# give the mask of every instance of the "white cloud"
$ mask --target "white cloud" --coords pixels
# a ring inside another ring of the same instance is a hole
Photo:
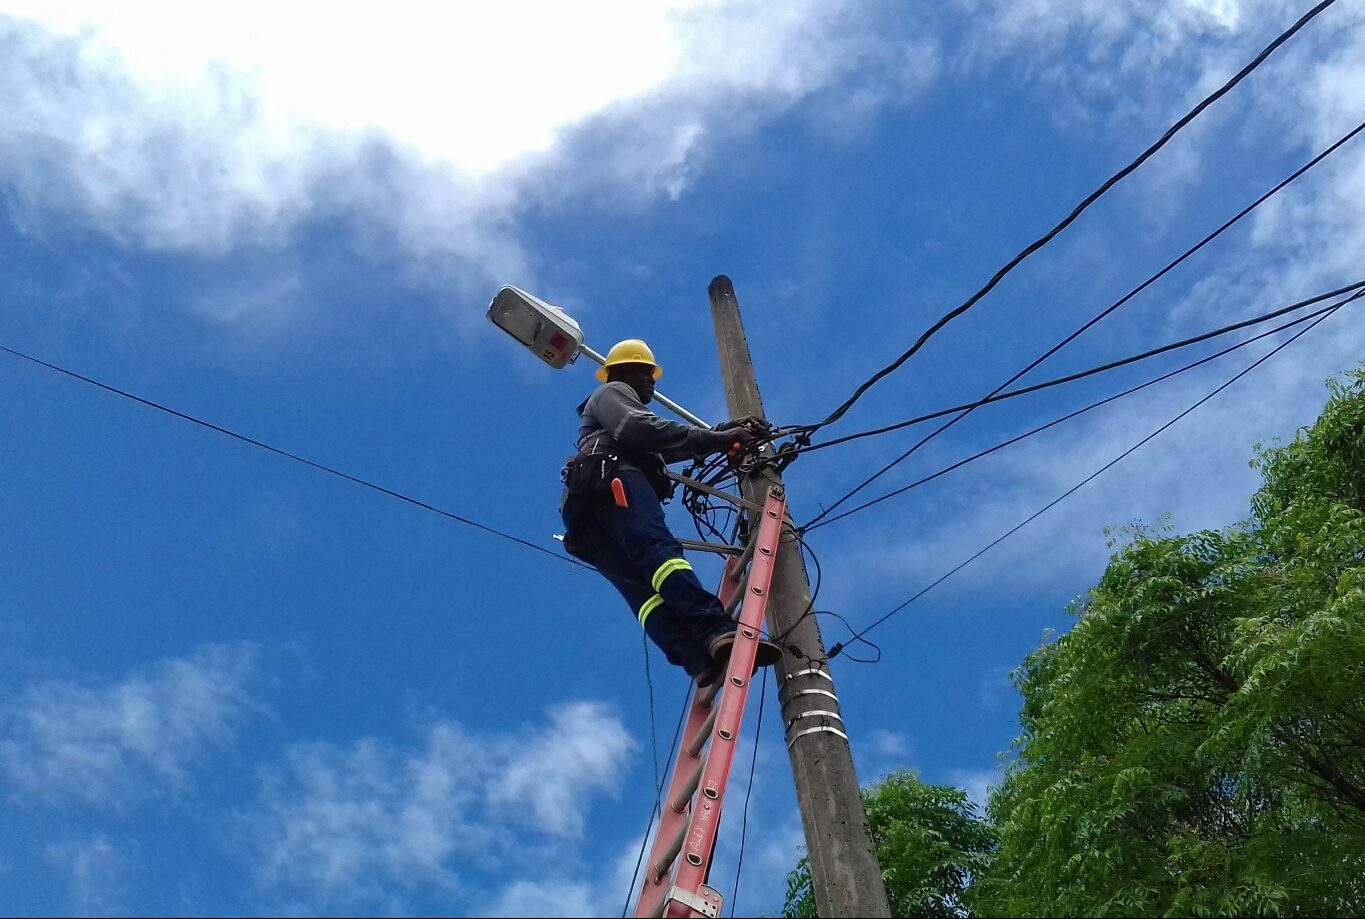
[[[952,785],[965,791],[969,799],[976,807],[978,816],[984,815],[991,787],[998,784],[1002,778],[1001,769],[971,770],[954,769],[949,774],[949,781]]]
[[[91,807],[122,808],[143,799],[188,786],[191,767],[202,761],[211,748],[223,748],[231,741],[234,725],[256,706],[246,689],[257,670],[255,649],[244,644],[232,646],[209,646],[184,659],[170,659],[113,685],[52,680],[23,688],[0,712],[0,765],[16,800],[36,799],[51,804],[79,803]]]
[[[873,730],[870,736],[868,747],[871,752],[879,757],[903,759],[909,755],[910,745],[908,737],[902,733],[883,729]]]
[[[745,893],[746,897],[764,904],[763,912],[780,908],[785,891],[786,875],[795,868],[799,860],[805,853],[805,837],[799,813],[790,811],[784,819],[766,823],[752,855],[753,860],[745,875],[749,880]]]
[[[624,904],[629,904],[632,908],[638,899],[647,868],[645,863],[649,855],[650,844],[655,840],[653,834],[657,833],[658,824],[657,815],[651,825],[651,837],[638,836],[623,845],[619,854],[612,864],[610,872],[604,883],[599,885],[599,889],[612,892],[611,897],[617,902],[606,902],[594,910],[586,911],[581,915],[618,914]],[[629,894],[617,900],[618,892],[627,890]]]
[[[993,59],[1022,49],[1032,56],[1039,48],[1048,53],[1036,57],[1034,67],[1050,78],[1076,86],[1064,78],[1067,73],[1077,75],[1095,92],[1113,89],[1115,77],[1160,77],[1161,65],[1202,65],[1183,59],[1182,50],[1190,42],[1264,35],[1268,23],[1287,27],[1303,11],[1287,0],[1166,0],[1154,3],[1140,0],[1027,0],[1001,5],[978,0],[959,0],[959,6],[971,13],[977,25],[971,46],[974,55]],[[1068,42],[1075,42],[1080,57],[1073,62],[1052,54]],[[1277,33],[1266,34],[1262,46]]]
[[[68,877],[70,902],[69,915],[96,917],[134,915],[124,904],[127,892],[127,874],[134,867],[125,843],[116,846],[106,835],[97,833],[91,837],[52,843],[45,847],[47,863]]]
[[[1177,531],[1223,526],[1245,517],[1258,478],[1246,466],[1253,445],[1312,422],[1325,399],[1323,378],[1357,364],[1365,347],[1359,303],[1332,318],[945,583],[934,595],[967,590],[997,594],[1002,573],[1015,590],[1093,583],[1108,555],[1100,532],[1104,526],[1157,520],[1170,511]],[[970,66],[1022,69],[1035,91],[1085,117],[1061,116],[1063,132],[1119,150],[1138,150],[1191,104],[1220,84],[1303,12],[1303,6],[1279,0],[1021,3],[1002,6],[965,0],[958,5],[976,17]],[[1018,524],[1267,350],[1247,348],[1187,379],[1172,381],[1077,419],[893,501],[915,510],[916,526],[859,517],[861,532],[836,582],[900,584],[906,597]],[[1339,4],[1327,10],[1115,192],[1125,222],[1134,207],[1147,208],[1159,233],[1189,219],[1186,189],[1204,187],[1225,162],[1273,154],[1301,163],[1357,123],[1365,78],[1365,10]],[[1232,233],[1127,307],[1124,315],[1145,315],[1153,344],[1270,309],[1360,279],[1359,252],[1365,244],[1365,138],[1359,137],[1252,216],[1250,233]],[[946,463],[986,447],[968,421],[921,455],[923,475],[933,451]],[[1247,202],[1238,199],[1199,219],[1211,229]],[[898,469],[863,498],[919,477]],[[1093,213],[1069,230],[1069,238],[1083,241]],[[1119,388],[1096,382],[1083,391],[1096,394]],[[1076,309],[1078,320],[1102,302]],[[1193,244],[1201,231],[1181,230]],[[1077,395],[1076,407],[1094,397]]]
[[[389,880],[453,882],[443,861],[462,843],[477,849],[484,835],[460,817],[473,804],[483,765],[468,754],[466,739],[456,726],[438,725],[429,730],[423,749],[413,752],[395,750],[375,740],[360,741],[347,751],[328,744],[298,744],[289,749],[287,772],[270,776],[245,831],[252,839],[250,851],[257,860],[257,872],[269,887],[315,888],[324,895],[379,895]]]
[[[515,744],[515,753],[508,749],[509,761],[489,788],[491,802],[513,816],[552,835],[577,838],[582,832],[585,813],[582,803],[590,794],[614,792],[624,758],[636,745],[619,721],[599,703],[577,702],[554,710],[550,727]]]
[[[789,797],[789,775],[780,734],[771,734],[760,747],[752,792],[748,785],[750,760],[754,752],[752,735],[746,733],[735,751],[711,877],[726,898],[726,912],[750,916],[755,908],[767,913],[780,906],[786,872],[795,867],[803,834],[793,800],[780,812],[772,808],[773,792]],[[605,861],[592,860],[602,865],[587,876],[563,871],[564,854],[577,855],[576,849],[561,849],[556,856],[538,867],[531,877],[515,876],[496,894],[487,914],[497,916],[606,916],[619,914],[624,904],[634,909],[657,824],[656,818],[647,840],[638,835],[622,844],[616,857]],[[742,833],[745,843],[740,903],[737,908],[729,902]],[[750,718],[757,699],[750,697]]]
[[[1009,666],[995,666],[987,669],[979,679],[978,686],[978,698],[981,708],[986,709],[996,708],[1003,703],[1013,704],[1017,702],[1017,691],[1014,686],[1011,676],[1013,668]]]
[[[403,749],[375,739],[361,740],[348,749],[322,743],[294,745],[288,753],[287,766],[268,775],[257,803],[240,824],[245,848],[265,889],[293,893],[316,902],[376,904],[402,912],[397,894],[426,884],[452,892],[463,888],[462,866],[507,868],[553,845],[563,864],[590,811],[593,796],[616,791],[633,743],[618,719],[599,703],[575,702],[551,710],[548,724],[502,736],[477,737],[448,721],[429,726],[419,749]],[[523,884],[505,891],[508,908],[537,900],[537,888]]]
[[[858,71],[860,108],[900,102],[919,91],[937,66],[930,43],[901,47],[864,28],[856,4],[806,1],[775,7],[747,0],[598,0],[573,5],[527,1],[442,8],[408,1],[376,7],[246,3],[216,11],[160,3],[108,4],[11,0],[0,6],[0,106],[11,114],[0,125],[0,177],[31,224],[54,212],[80,219],[130,245],[221,253],[241,244],[279,246],[302,223],[357,216],[378,249],[397,244],[422,279],[478,285],[500,278],[530,279],[535,267],[521,245],[516,221],[527,197],[547,201],[586,187],[610,186],[613,199],[677,198],[693,179],[711,134],[750,130],[774,112]],[[245,307],[208,305],[219,320]]]
[[[639,885],[645,870],[641,862],[639,874],[635,872],[637,860],[648,856],[648,846],[654,840],[637,837],[623,844],[616,858],[604,864],[600,874],[585,881],[582,876],[569,878],[560,872],[561,865],[557,863],[549,867],[548,877],[545,872],[537,873],[536,879],[514,878],[505,883],[501,890],[494,895],[493,905],[486,910],[486,915],[498,917],[550,916],[607,916],[619,914],[626,903],[632,909],[639,896]]]
[[[477,7],[398,2],[377,7],[247,2],[220,9],[195,9],[162,2],[124,3],[115,8],[93,2],[8,2],[4,5],[13,17],[39,23],[54,34],[81,38],[81,59],[94,67],[121,71],[163,103],[202,102],[211,80],[230,81],[250,96],[261,143],[292,153],[292,125],[311,124],[357,138],[375,130],[430,159],[448,163],[467,175],[485,175],[524,153],[548,148],[556,130],[619,100],[654,88],[678,67],[677,20],[696,0],[645,3],[605,0],[570,5],[521,0]]]
[[[933,597],[951,593],[998,596],[1002,576],[1014,591],[1055,590],[1058,584],[1093,584],[1109,556],[1102,528],[1138,522],[1153,525],[1169,513],[1176,532],[1223,527],[1248,516],[1250,495],[1260,481],[1248,464],[1254,443],[1292,434],[1295,427],[1313,422],[1325,399],[1324,377],[1358,362],[1365,340],[1355,305],[1291,345],[937,588]],[[859,552],[850,552],[842,578],[900,585],[907,596],[981,549],[1099,469],[1269,349],[1246,348],[1191,379],[1178,378],[1002,451],[923,490],[892,499],[912,505],[921,521],[908,530],[894,520],[899,535],[892,541],[883,529],[858,533]],[[968,441],[953,451],[965,455],[980,447]]]
[[[495,917],[574,917],[612,914],[599,911],[595,890],[587,883],[562,879],[540,882],[516,881],[506,887],[491,908],[484,915]]]
[[[1115,167],[1156,138],[1158,132],[1231,77],[1306,11],[1306,5],[1288,0],[1118,0],[1063,0],[1057,3],[1035,0],[1001,5],[959,0],[959,7],[974,16],[964,66],[1005,68],[1046,94],[1047,105],[1068,132],[1110,149]],[[1365,77],[1361,51],[1365,46],[1365,11],[1348,4],[1337,4],[1318,15],[1120,187],[1139,188],[1127,205],[1172,218],[1172,204],[1203,184],[1222,161],[1246,157],[1262,160],[1269,151],[1315,152],[1360,120],[1358,103]],[[1338,199],[1331,189],[1307,202],[1309,212]]]
[[[805,1],[775,7],[750,0],[603,0],[573,5],[527,2],[439,10],[409,2],[375,8],[249,3],[224,11],[185,10],[163,3],[109,4],[7,0],[0,13],[0,106],[14,115],[0,123],[0,182],[11,187],[21,220],[58,212],[87,221],[130,245],[221,252],[243,244],[280,246],[301,224],[356,217],[365,246],[398,255],[414,279],[464,295],[512,277],[533,284],[537,260],[523,248],[520,223],[528,206],[555,206],[590,189],[595,206],[633,206],[682,195],[718,144],[749,133],[794,107],[829,137],[856,137],[870,115],[923,94],[941,70],[942,15],[888,28],[886,10],[873,3]],[[1207,91],[1298,12],[1287,0],[981,4],[960,0],[957,11],[970,17],[967,54],[952,53],[960,68],[1024,65],[1071,112],[1105,111],[1103,130],[1155,125],[1190,93]],[[1324,137],[1348,117],[1365,69],[1333,36],[1359,22],[1360,13],[1331,9],[1271,61],[1296,53],[1304,74],[1288,82],[1255,74],[1242,91],[1291,128],[1274,142],[1291,144],[1309,128]],[[1166,193],[1151,197],[1158,211],[1200,175],[1199,146],[1169,150],[1143,170]],[[201,306],[211,322],[241,322],[290,308],[282,296],[214,297]],[[1355,251],[1348,235],[1338,248],[1343,258]]]

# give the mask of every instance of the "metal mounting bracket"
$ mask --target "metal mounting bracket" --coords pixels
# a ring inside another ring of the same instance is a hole
[[[727,555],[742,555],[745,551],[744,547],[720,543],[714,543],[698,540],[680,538],[676,541],[686,549],[691,549],[697,551],[704,551]]]
[[[755,512],[762,511],[761,505],[686,476],[669,470],[664,470],[668,478],[694,490],[716,497],[736,505]]]

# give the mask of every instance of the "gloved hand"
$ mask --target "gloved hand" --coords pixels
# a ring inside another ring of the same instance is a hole
[[[737,442],[743,450],[747,448],[754,442],[754,436],[749,429],[742,427],[728,427],[710,431],[711,441],[708,445],[711,452],[721,452],[728,453]]]

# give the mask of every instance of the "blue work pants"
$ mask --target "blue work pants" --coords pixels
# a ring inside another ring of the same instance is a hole
[[[633,469],[619,472],[629,506],[622,508],[608,495],[569,495],[562,510],[566,531],[566,547],[573,555],[595,566],[619,591],[650,638],[660,648],[669,662],[682,667],[693,677],[709,664],[708,645],[716,636],[736,628],[716,596],[704,588],[683,555],[682,547],[667,527],[660,501],[645,475]]]

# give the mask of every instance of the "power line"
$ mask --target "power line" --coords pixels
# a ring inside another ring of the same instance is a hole
[[[1274,319],[1320,301],[1365,287],[1365,279],[1333,291],[1302,300],[1288,306],[1188,338],[1173,342],[1133,355],[1050,380],[1006,392],[997,389],[995,393],[982,399],[938,410],[879,428],[855,433],[795,449],[795,453],[802,454],[893,431],[955,413],[969,411],[981,406],[1003,401],[1088,377],[1195,344]]]
[[[648,634],[642,628],[641,633],[644,664],[644,673],[647,689],[651,731],[651,749],[655,783],[662,788],[662,773],[659,759],[657,719],[655,709],[654,690],[650,662]]]
[[[1285,187],[1290,184],[1365,129],[1364,121],[1276,185],[1147,279],[1090,319],[997,387],[983,399],[964,407],[962,415],[948,421],[837,500],[814,519],[819,520],[946,430],[959,422],[973,411],[1022,377],[1182,263]]]
[[[856,663],[875,664],[880,662],[882,655],[882,649],[874,643],[860,637],[855,634],[846,642],[836,643],[834,654],[842,652],[845,659]],[[858,658],[847,653],[846,649],[848,644],[855,641],[866,645],[876,653],[876,658]],[[846,618],[837,612],[829,611],[817,611],[817,615],[824,615],[836,617],[851,634],[855,631]]]
[[[0,351],[7,353],[106,391],[300,463],[365,487],[534,550],[583,570],[596,570],[572,558],[561,555],[529,541],[380,485],[306,458],[175,409],[11,348],[0,345]],[[645,581],[635,582],[638,586],[646,586]]]
[[[1011,271],[1026,258],[1049,242],[1079,217],[1086,209],[1111,188],[1134,171],[1168,142],[1179,131],[1264,62],[1275,50],[1336,0],[1323,0],[1267,46],[1247,65],[1221,87],[1208,96],[1175,123],[1155,142],[1130,163],[1112,176],[1074,208],[1060,223],[1020,252],[1004,266],[978,291],[962,304],[945,314],[924,332],[909,349],[858,387],[850,397],[822,421],[794,429],[808,434],[840,419],[857,400],[876,383],[897,369],[920,349],[928,339],[951,321],[967,311],[988,293]]]
[[[1097,401],[956,462],[931,474],[817,524],[807,526],[806,531],[830,524],[938,478],[967,464],[1094,409],[1217,359],[1262,339],[1333,312],[1365,295],[1365,291],[1360,291],[1351,297],[1295,319],[1135,386]]]
[[[867,633],[907,607],[915,601],[1055,506],[1189,414],[1312,329],[1335,312],[1333,308],[1293,335],[1194,403],[1055,499],[894,608],[854,635],[850,641],[862,639]],[[828,656],[833,658],[848,642],[832,647]]]
[[[11,348],[0,345],[0,350],[85,383],[235,439],[381,493],[498,537],[518,544],[580,568],[587,567],[572,559],[558,554],[534,543],[463,516],[443,509],[407,495],[279,448],[140,396]]]
[[[805,540],[803,530],[784,523],[800,550],[803,568],[806,572],[807,581],[809,574],[804,562],[805,555],[809,554],[816,571],[815,585],[812,591],[807,607],[795,621],[779,635],[770,637],[773,642],[782,645],[795,654],[799,650],[785,644],[785,640],[800,623],[813,614],[823,581],[823,572],[819,560],[814,551]],[[798,656],[808,658],[802,650]]]

